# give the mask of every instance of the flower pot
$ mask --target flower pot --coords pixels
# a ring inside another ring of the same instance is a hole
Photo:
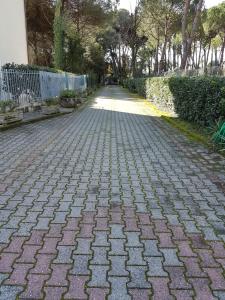
[[[17,112],[10,112],[2,114],[0,114],[0,125],[6,125],[11,124],[17,122],[21,122],[23,119],[23,113],[21,112],[15,111]]]
[[[75,98],[69,98],[61,97],[60,100],[60,105],[64,108],[76,108],[79,103],[80,105],[80,100]]]
[[[45,115],[51,115],[59,113],[59,109],[58,106],[42,106],[42,113]]]

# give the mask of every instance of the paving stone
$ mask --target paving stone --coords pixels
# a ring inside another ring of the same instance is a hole
[[[164,266],[181,266],[184,264],[180,261],[179,260],[177,255],[177,251],[174,249],[166,249],[164,248],[159,250],[162,252],[165,259]]]
[[[199,261],[199,259],[190,257],[182,257],[181,259],[184,263],[186,270],[186,275],[189,277],[206,277],[206,275],[204,271],[202,269],[201,265]]]
[[[171,289],[178,289],[176,290],[183,289],[192,289],[192,287],[187,281],[185,278],[185,269],[182,267],[176,267],[172,266],[174,267],[165,267],[165,269],[168,273],[171,281],[169,285]]]
[[[110,225],[111,231],[110,236],[108,237],[115,239],[121,239],[125,238],[124,231],[123,233],[124,227],[123,225],[116,224],[112,224]]]
[[[196,253],[195,254],[191,248],[190,242],[186,241],[177,241],[175,242],[179,250],[178,249],[179,253],[179,256],[190,257],[195,257],[197,256]]]
[[[19,294],[23,291],[23,287],[15,286],[8,286],[4,285],[6,286],[0,286],[0,300],[14,300],[14,299],[16,300]]]
[[[170,300],[174,299],[170,293],[168,286],[169,280],[168,278],[160,278],[154,277],[156,278],[149,278],[149,280],[152,286],[153,292],[153,294],[152,299],[156,300],[160,299],[161,300]]]
[[[143,246],[140,242],[139,236],[140,238],[140,233],[136,232],[128,232],[126,233],[127,239],[126,247],[143,247]]]
[[[60,239],[58,238],[44,238],[44,242],[42,247],[39,251],[39,253],[44,254],[57,254],[57,250],[56,248],[58,243]]]
[[[163,267],[163,258],[161,257],[147,257],[146,260],[148,264],[148,276],[152,277],[156,276],[157,277],[167,277],[168,275],[165,271]]]
[[[5,281],[9,276],[9,274],[5,273],[6,274],[0,273],[0,287],[2,285],[3,281]]]
[[[22,247],[26,240],[26,237],[12,237],[12,238],[9,244],[5,249],[4,247],[4,252],[15,253],[22,253]]]
[[[162,255],[158,248],[158,241],[156,240],[143,240],[142,242],[144,245],[144,251],[143,255],[146,256],[151,256],[149,257],[158,256],[162,256]]]
[[[108,239],[108,232],[102,231],[96,231],[94,234],[95,238],[93,244],[92,242],[92,246],[96,247],[97,246],[107,247],[111,245],[109,244]]]
[[[77,238],[77,245],[76,250],[72,253],[77,254],[91,255],[92,254],[91,245],[92,240],[90,239],[84,238],[86,239]]]
[[[194,289],[195,293],[197,299],[204,299],[215,300],[215,297],[214,297],[212,292],[209,287],[210,283],[208,279],[200,278],[196,278],[194,279],[190,279],[189,281],[192,285]]]
[[[67,289],[63,287],[45,287],[44,290],[45,294],[45,298],[46,300],[50,300],[54,299],[55,300],[59,300],[63,299],[63,295],[66,291]]]
[[[225,239],[224,215],[225,211],[225,197],[220,186],[214,182],[224,182],[224,159],[188,140],[154,114],[144,101],[134,101],[126,91],[116,87],[106,87],[100,91],[94,102],[76,113],[0,133],[0,255],[0,299],[97,299],[151,299],[156,300],[185,299],[224,299]]]
[[[120,299],[127,300],[131,300],[131,296],[127,293],[127,283],[129,282],[129,278],[127,277],[109,277],[109,281],[111,284],[111,292],[109,296],[108,297],[109,300],[115,300]]]
[[[88,280],[88,277],[86,276],[70,276],[68,277],[69,283],[69,289],[67,293],[65,294],[64,299],[88,299],[88,295],[85,293],[84,289],[85,285]]]
[[[88,283],[88,287],[98,287],[107,288],[109,287],[109,283],[107,280],[107,272],[109,269],[109,267],[108,266],[104,266],[92,265],[89,267],[91,270],[91,279]]]
[[[50,286],[68,286],[68,282],[67,277],[68,274],[70,269],[71,269],[71,265],[67,264],[53,264],[51,265],[52,273],[46,284]]]
[[[190,300],[194,299],[194,292],[191,290],[171,290],[171,294],[178,300]]]
[[[139,225],[140,230],[141,228],[141,233],[140,238],[144,240],[147,239],[156,239],[156,236],[153,231],[153,226],[151,225]]]
[[[208,275],[211,281],[211,289],[214,290],[225,290],[225,278],[223,274],[223,272],[224,270],[220,268],[204,268],[204,270]]]
[[[88,275],[90,274],[89,265],[89,261],[91,260],[91,256],[89,255],[74,255],[73,258],[74,262],[73,263],[73,267],[70,271],[71,274],[76,275]]]
[[[29,275],[28,276],[28,284],[26,288],[22,294],[20,295],[20,299],[38,299],[43,298],[44,294],[43,293],[43,289],[44,283],[48,278],[48,276],[47,275],[43,275],[37,274],[39,275],[33,274]]]
[[[39,254],[37,255],[36,256],[36,262],[35,266],[30,272],[30,273],[37,274],[46,274],[46,275],[51,273],[51,269],[50,266],[55,257],[55,255],[53,254]]]
[[[216,298],[220,300],[224,300],[225,298],[225,292],[221,291],[214,291],[213,293]]]
[[[132,297],[133,300],[146,300],[150,299],[151,292],[150,289],[129,289],[129,293]]]
[[[111,263],[111,269],[108,273],[109,276],[129,276],[129,272],[126,270],[126,266],[125,265],[128,259],[128,257],[124,256],[109,256],[109,259]]]
[[[108,294],[109,294],[109,289],[95,288],[89,288],[87,292],[89,295],[89,299],[92,300],[104,300],[106,299]]]
[[[28,273],[28,271],[34,266],[31,264],[14,264],[13,269],[13,271],[10,276],[4,283],[4,284],[9,285],[26,285],[26,279],[25,279]]]
[[[134,248],[128,248],[126,249],[128,253],[129,257],[129,259],[127,263],[127,265],[141,265],[145,266],[146,264],[146,263],[143,259],[143,253],[144,249],[142,248],[136,248],[132,247]]]
[[[46,233],[46,231],[41,231],[33,230],[29,238],[26,242],[25,244],[28,245],[32,245],[41,246],[43,243],[43,238]]]
[[[109,255],[128,255],[128,254],[125,250],[125,246],[126,240],[124,239],[109,239],[110,244],[111,246],[111,250],[109,251]]]
[[[12,235],[15,231],[15,229],[6,229],[2,228],[1,230],[0,228],[0,243],[9,243],[10,241],[10,239]]]
[[[92,247],[93,253],[94,251],[93,258],[90,263],[92,264],[99,265],[107,265],[109,264],[109,260],[108,262],[107,257],[109,255],[107,255],[109,251],[109,247]]]
[[[72,246],[57,246],[57,250],[58,252],[57,256],[53,262],[54,263],[59,263],[63,264],[72,263],[72,258],[71,260],[72,253],[74,249],[74,247]]]
[[[127,270],[130,272],[131,280],[128,284],[128,287],[131,288],[150,288],[151,286],[149,282],[148,283],[146,275],[147,273],[147,267],[139,266],[127,266]]]

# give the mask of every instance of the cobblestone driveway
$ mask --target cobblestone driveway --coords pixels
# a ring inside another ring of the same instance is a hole
[[[77,299],[143,300],[148,299],[165,300],[174,299],[225,299],[225,280],[224,276],[225,258],[225,226],[224,222],[225,210],[224,161],[217,155],[208,153],[204,148],[189,141],[154,115],[144,102],[134,100],[119,88],[109,87],[102,90],[94,103],[83,110],[71,115],[17,128],[0,134],[0,249],[1,253],[0,270],[0,299]]]

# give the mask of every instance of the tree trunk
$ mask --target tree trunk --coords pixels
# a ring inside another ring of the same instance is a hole
[[[167,38],[166,36],[163,47],[160,61],[159,66],[159,73],[162,73],[162,71],[165,71],[166,53],[167,47]]]
[[[188,16],[190,5],[190,0],[185,0],[183,12],[182,25],[182,42],[183,52],[181,64],[181,69],[185,69],[186,65],[187,57],[188,57],[187,52],[187,30],[188,20]]]
[[[158,58],[159,54],[159,29],[158,27],[157,38],[157,44],[156,49],[155,60],[154,73],[157,74],[158,74],[159,70],[159,56]]]
[[[225,34],[224,36],[221,50],[220,64],[220,68],[223,68],[224,57],[225,45]]]
[[[183,55],[181,65],[181,69],[185,69],[186,68],[187,60],[191,53],[192,41],[193,43],[194,36],[197,30],[198,23],[202,9],[203,4],[204,0],[199,0],[196,11],[192,27],[191,33],[189,38],[187,38],[187,19],[190,6],[190,0],[185,0],[184,11],[184,13],[182,23],[182,27],[183,47]]]
[[[177,65],[176,58],[176,45],[173,45],[173,69],[175,69]]]

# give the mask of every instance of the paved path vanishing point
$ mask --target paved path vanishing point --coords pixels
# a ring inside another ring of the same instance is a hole
[[[158,118],[143,101],[136,100],[119,87],[106,87],[101,90],[93,103],[84,109],[73,114],[25,126],[0,133],[0,283],[0,299],[92,299],[99,300],[154,299],[158,300],[181,299],[225,299],[225,250],[224,246],[225,238],[225,161],[217,154],[210,153],[201,146],[189,141],[180,133]]]

